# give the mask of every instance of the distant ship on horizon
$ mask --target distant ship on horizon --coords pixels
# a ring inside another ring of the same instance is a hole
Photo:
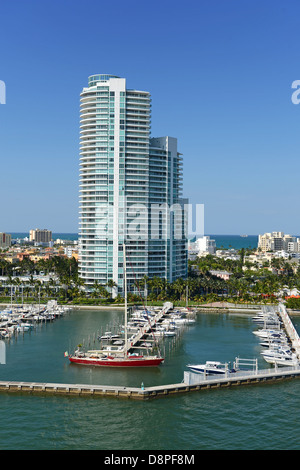
[[[247,238],[249,236],[247,234],[246,234],[239,235],[243,238]]]

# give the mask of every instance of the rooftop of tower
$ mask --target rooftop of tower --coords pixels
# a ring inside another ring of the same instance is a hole
[[[121,78],[119,77],[114,75],[108,74],[97,74],[89,76],[88,81],[89,87],[94,86],[97,82],[101,82],[107,81],[111,78]]]

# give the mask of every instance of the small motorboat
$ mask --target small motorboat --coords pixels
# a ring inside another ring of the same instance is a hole
[[[281,325],[282,323],[277,316],[274,316],[270,315],[268,316],[263,317],[257,316],[258,317],[253,317],[253,321],[256,323],[262,324],[273,325]]]
[[[288,366],[299,366],[299,361],[296,355],[294,354],[277,354],[273,355],[263,355],[264,359],[269,363],[277,365]]]
[[[236,372],[236,369],[232,369],[228,368],[228,364],[223,364],[219,362],[213,361],[206,361],[206,363],[204,364],[191,365],[191,364],[187,365],[187,366],[192,372],[210,374],[208,375],[224,374],[227,372]]]
[[[174,331],[166,330],[163,332],[165,337],[172,337],[176,335],[176,332]]]
[[[278,346],[288,346],[288,340],[286,339],[267,339],[261,342],[260,343],[261,346],[264,347],[270,348]]]
[[[268,329],[261,329],[259,330],[253,331],[253,334],[261,338],[285,338],[286,336],[284,332],[280,330]]]
[[[279,346],[274,346],[260,353],[265,357],[284,357],[288,358],[292,357],[295,358],[297,357],[295,353],[294,354],[294,350],[289,347]]]

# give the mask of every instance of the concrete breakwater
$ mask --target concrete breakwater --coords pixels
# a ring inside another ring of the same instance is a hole
[[[265,369],[254,372],[247,372],[240,374],[229,374],[225,377],[219,377],[203,378],[196,383],[186,383],[184,382],[164,385],[149,387],[129,387],[100,385],[78,384],[48,383],[5,381],[0,381],[0,392],[54,395],[84,397],[105,397],[124,398],[138,400],[146,400],[191,392],[224,388],[246,385],[251,385],[272,383],[286,379],[300,378],[300,367],[290,367],[288,368],[279,368]]]

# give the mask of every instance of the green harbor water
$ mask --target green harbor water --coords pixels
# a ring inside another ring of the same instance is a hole
[[[197,392],[144,402],[106,397],[69,397],[0,393],[0,450],[6,450],[76,450],[239,450],[299,450],[300,392],[300,382],[298,378],[277,383]],[[6,346],[6,365],[0,365],[0,380],[135,386],[175,383],[182,381],[186,364],[214,360],[225,362],[234,361],[236,356],[243,358],[258,358],[260,367],[269,367],[262,358],[258,339],[252,332],[255,328],[251,314],[220,314],[204,313],[198,314],[196,323],[186,328],[175,345],[170,338],[164,342],[166,357],[165,363],[158,368],[129,370],[114,370],[70,364],[64,353],[83,341],[92,348],[99,347],[95,336],[109,326],[122,322],[122,312],[118,310],[76,310],[53,322],[37,326],[36,330],[11,340]],[[294,323],[299,332],[300,317],[292,317]]]

